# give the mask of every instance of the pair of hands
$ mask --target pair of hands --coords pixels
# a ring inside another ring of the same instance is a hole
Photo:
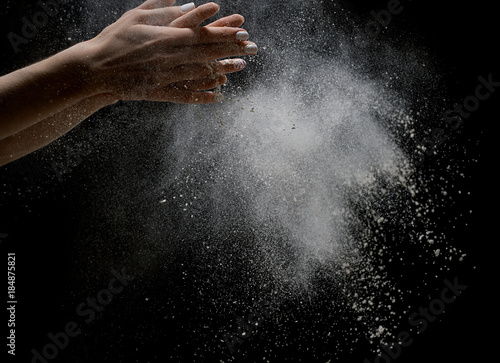
[[[127,12],[117,21],[103,30],[98,36],[81,44],[86,48],[84,66],[87,75],[84,79],[85,86],[96,94],[104,94],[116,100],[145,100],[195,104],[219,102],[222,96],[218,93],[209,91],[227,82],[226,74],[244,69],[246,62],[242,59],[232,59],[216,60],[231,57],[256,54],[258,48],[254,43],[247,41],[248,33],[239,27],[245,22],[243,16],[235,14],[220,19],[202,27],[200,25],[219,11],[219,6],[213,2],[196,7],[192,3],[182,6],[173,6],[176,0],[149,0],[138,7]]]
[[[0,166],[10,162],[41,148],[65,134],[96,111],[120,100],[145,100],[195,104],[220,102],[221,93],[209,91],[227,82],[226,74],[244,69],[245,61],[234,57],[256,54],[258,48],[254,43],[247,41],[248,33],[239,27],[245,22],[242,16],[236,14],[217,20],[206,26],[199,26],[218,12],[219,6],[213,2],[196,7],[192,3],[174,7],[175,0],[148,0],[140,6],[129,11],[94,38],[77,44],[46,59],[0,77]]]

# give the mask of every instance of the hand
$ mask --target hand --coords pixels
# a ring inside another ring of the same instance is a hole
[[[218,20],[204,27],[198,27],[201,23],[217,13],[220,7],[214,3],[208,3],[183,14],[181,7],[173,7],[174,0],[149,0],[138,7],[126,13],[116,22],[105,29],[96,38],[81,44],[86,47],[85,51],[90,54],[86,61],[89,77],[88,84],[97,93],[111,93],[116,99],[166,101],[184,103],[208,103],[220,101],[215,92],[203,92],[227,82],[224,74],[240,70],[246,65],[242,59],[233,59],[213,62],[217,59],[245,55],[255,54],[257,50],[256,44],[246,41],[248,33],[239,27],[243,22],[243,17],[234,15]]]

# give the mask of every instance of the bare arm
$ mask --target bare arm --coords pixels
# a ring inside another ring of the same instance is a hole
[[[0,167],[8,163],[46,146],[50,143],[68,132],[101,108],[110,105],[118,101],[110,94],[99,94],[101,95],[92,96],[79,101],[71,106],[13,135],[7,137],[0,141]],[[175,86],[181,89],[195,89],[198,91],[206,89],[212,89],[226,82],[226,76],[220,76],[216,78],[211,78],[200,81],[193,81],[179,82]],[[240,61],[222,61],[221,64],[227,64],[225,68],[236,67]]]
[[[47,145],[51,142],[60,137],[72,129],[99,109],[116,102],[110,95],[97,95],[82,100],[71,106],[43,120],[28,128],[6,138],[0,141],[0,166],[22,157]]]
[[[148,0],[139,7],[128,12],[94,39],[76,45],[48,59],[0,78],[0,165],[16,159],[47,144],[68,131],[97,110],[117,100],[149,100],[188,103],[208,103],[220,101],[216,93],[207,91],[227,81],[224,74],[241,70],[245,64],[242,60],[226,60],[215,62],[216,59],[240,55],[254,54],[257,48],[253,43],[245,41],[248,34],[238,27],[244,21],[241,16],[235,15],[217,21],[206,27],[199,27],[200,23],[218,12],[218,6],[213,3],[206,4],[184,15],[180,7],[170,7],[172,0]]]
[[[0,78],[0,140],[11,136],[72,105],[85,98],[92,96],[92,91],[83,87],[83,76],[79,69],[84,66],[77,58],[76,50],[71,48],[46,60],[8,74]]]

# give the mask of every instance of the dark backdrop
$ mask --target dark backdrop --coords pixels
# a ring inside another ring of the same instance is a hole
[[[66,322],[75,319],[75,307],[83,296],[95,296],[98,290],[87,286],[69,273],[76,258],[85,258],[82,247],[73,245],[75,234],[84,234],[79,223],[79,206],[92,207],[86,204],[86,185],[88,172],[98,161],[103,172],[113,172],[113,158],[120,157],[119,149],[128,146],[119,144],[107,145],[105,139],[100,142],[100,152],[113,155],[103,161],[93,154],[73,170],[71,178],[63,183],[57,182],[49,156],[31,155],[0,169],[0,233],[3,268],[7,268],[7,253],[16,252],[17,334],[16,358],[8,361],[29,362],[32,348],[40,349],[49,342],[48,332],[59,333]],[[495,125],[499,116],[498,90],[464,124],[446,143],[459,145],[447,157],[458,160],[480,160],[467,164],[466,173],[470,177],[454,182],[472,194],[459,206],[442,212],[451,220],[472,208],[473,213],[463,225],[449,232],[455,244],[468,252],[470,258],[461,271],[442,274],[451,279],[458,274],[468,288],[458,300],[408,348],[395,361],[402,362],[483,361],[495,359],[498,335],[497,246],[497,158]],[[392,20],[388,37],[404,28],[424,41],[447,71],[443,78],[450,88],[449,98],[459,103],[476,88],[478,76],[492,74],[494,79],[500,80],[498,64],[498,25],[494,3],[485,1],[467,2],[446,1],[437,3],[426,1],[401,1],[407,9]],[[114,307],[81,337],[77,337],[54,361],[75,362],[83,355],[95,361],[137,362],[188,361],[191,353],[183,342],[205,338],[192,336],[189,326],[183,326],[181,319],[162,332],[150,333],[158,317],[155,308],[142,306],[130,290],[115,298]],[[61,29],[82,15],[78,5],[65,5],[65,10],[58,19],[52,19],[36,37],[15,54],[6,36],[9,32],[20,30],[20,17],[37,11],[36,1],[8,1],[2,1],[1,50],[2,74],[20,67],[73,44]],[[174,270],[170,287],[176,291],[162,291],[159,284],[151,283],[138,279],[134,286],[156,296],[181,294],[182,286],[189,283],[177,277]],[[235,361],[262,361],[263,354],[257,349],[259,342],[271,338],[280,327],[270,327],[267,333],[246,346],[247,355],[242,354]],[[340,2],[362,18],[372,10],[386,8],[386,1],[378,1],[367,4],[355,4]],[[336,361],[361,362],[370,355],[361,344],[352,354],[342,353]],[[295,350],[297,342],[292,346],[281,350],[282,360],[297,361],[301,355],[313,361],[306,350]],[[446,174],[432,156],[422,167],[422,173]],[[111,247],[104,247],[92,255],[118,254],[112,231],[108,231]],[[328,354],[323,355],[322,346],[301,336],[303,346],[316,345],[318,361],[328,362]],[[104,270],[95,286],[105,287],[112,275]],[[142,155],[138,152],[138,173],[146,173],[151,166],[140,166],[140,160],[148,154],[146,147]],[[138,144],[150,137],[136,127],[129,130],[136,133]],[[184,311],[179,314],[197,314],[196,304],[202,302],[193,295],[193,309]],[[325,1],[323,12],[334,11],[333,2]],[[51,155],[67,150],[56,143]],[[93,125],[90,121],[80,129],[91,133]],[[84,38],[85,34],[76,33],[74,39]],[[307,325],[307,316],[299,324]],[[198,361],[212,361],[209,357]],[[75,137],[83,134],[76,130]],[[122,122],[126,128],[126,116]]]

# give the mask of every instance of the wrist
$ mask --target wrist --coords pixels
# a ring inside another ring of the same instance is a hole
[[[74,87],[80,98],[85,98],[108,93],[103,77],[99,75],[97,70],[93,61],[94,47],[88,40],[75,45],[54,56],[56,64],[60,64],[64,68],[63,72],[66,78],[71,79]]]

